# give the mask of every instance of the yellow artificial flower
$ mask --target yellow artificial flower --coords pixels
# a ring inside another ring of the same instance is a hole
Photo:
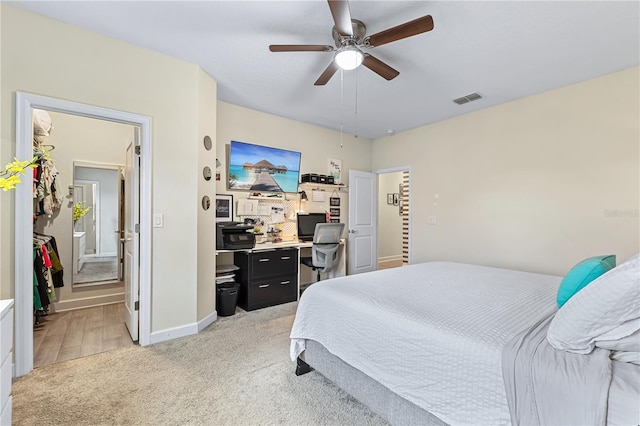
[[[5,178],[0,178],[0,187],[5,191],[16,188],[15,187],[15,185],[21,182],[21,179],[16,175],[10,175],[9,177]]]
[[[73,209],[73,219],[74,223],[76,222],[88,213],[91,209],[91,207],[84,207],[84,202],[78,202],[74,204]]]
[[[24,174],[27,168],[33,168],[37,167],[38,157],[34,156],[31,160],[21,161],[14,157],[14,161],[7,164],[4,171],[0,171],[0,187],[5,191],[16,188],[15,185],[22,182],[19,176],[20,175]]]

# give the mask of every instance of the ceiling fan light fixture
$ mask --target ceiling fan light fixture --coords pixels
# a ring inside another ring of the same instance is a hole
[[[334,58],[336,63],[341,69],[346,70],[352,70],[356,68],[362,64],[364,58],[363,54],[360,50],[353,46],[345,46],[337,51]]]

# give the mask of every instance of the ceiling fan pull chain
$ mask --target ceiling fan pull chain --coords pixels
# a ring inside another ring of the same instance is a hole
[[[340,106],[341,106],[340,111],[340,148],[343,148],[343,97],[344,75],[344,70],[340,69]]]
[[[358,80],[359,72],[356,68],[355,79],[356,77],[355,88],[355,138],[358,138]]]

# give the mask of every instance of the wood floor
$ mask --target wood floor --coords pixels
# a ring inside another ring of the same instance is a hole
[[[379,262],[378,269],[387,269],[399,267],[403,266],[403,263],[402,259],[397,260],[384,262]]]
[[[49,314],[40,318],[40,323],[34,327],[34,367],[38,367],[67,360],[134,345],[124,323],[124,303],[117,303],[108,305]]]

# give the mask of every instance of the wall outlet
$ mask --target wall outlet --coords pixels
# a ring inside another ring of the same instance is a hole
[[[430,225],[435,225],[437,222],[437,217],[435,216],[428,216],[428,221],[426,222]]]

